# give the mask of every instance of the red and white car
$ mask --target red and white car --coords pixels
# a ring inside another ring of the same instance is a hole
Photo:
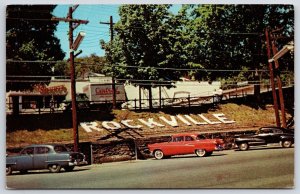
[[[151,144],[148,144],[148,147],[151,152],[151,153],[156,159],[160,159],[168,157],[175,155],[195,154],[200,157],[210,156],[213,152],[214,151],[219,151],[223,150],[224,146],[224,141],[221,139],[207,139],[204,135],[193,133],[184,133],[180,134],[172,135],[169,141],[167,142]]]

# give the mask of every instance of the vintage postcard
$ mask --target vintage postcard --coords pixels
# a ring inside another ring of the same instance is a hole
[[[82,4],[75,5],[58,4],[11,4],[6,7],[6,189],[202,189],[206,188],[229,189],[291,189],[295,187],[294,111],[295,107],[294,98],[294,5],[290,4]]]

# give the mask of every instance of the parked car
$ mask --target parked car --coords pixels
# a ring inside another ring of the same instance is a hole
[[[77,109],[80,110],[89,110],[90,108],[90,104],[89,99],[85,93],[77,93],[76,95],[76,99]],[[60,105],[60,109],[64,111],[71,111],[72,109],[72,100],[70,99],[68,100],[64,100]]]
[[[34,170],[49,169],[51,172],[56,173],[60,172],[61,168],[63,168],[67,171],[72,171],[75,166],[82,166],[88,164],[83,153],[75,152],[71,152],[63,145],[54,145],[46,144],[48,145],[42,144],[44,145],[32,145],[28,146],[21,150],[21,151],[18,155],[10,156],[6,156],[6,175],[10,175],[14,171],[20,171],[20,173],[25,173],[29,170]]]
[[[201,157],[210,156],[213,152],[214,151],[219,151],[223,150],[224,146],[224,141],[221,139],[208,139],[203,135],[192,133],[187,133],[185,134],[179,134],[173,135],[171,136],[169,141],[160,143],[148,144],[148,147],[151,153],[156,159],[160,159],[173,156],[174,155],[180,155],[191,154],[195,153],[197,156]]]
[[[234,138],[234,144],[242,151],[248,150],[250,146],[255,145],[266,145],[272,143],[280,143],[282,147],[287,148],[291,147],[294,142],[294,130],[291,129],[287,129],[279,127],[262,127],[254,133],[252,134],[240,135]]]

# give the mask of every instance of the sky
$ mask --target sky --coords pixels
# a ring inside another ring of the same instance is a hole
[[[104,24],[100,24],[100,22],[109,22],[111,16],[113,16],[113,22],[117,22],[120,18],[118,14],[118,9],[119,5],[113,4],[107,4],[97,5],[79,5],[73,14],[74,19],[88,20],[90,22],[87,24],[81,24],[75,29],[73,34],[75,39],[80,31],[84,31],[86,34],[78,49],[84,51],[78,57],[89,56],[94,53],[99,56],[104,56],[104,50],[100,48],[99,42],[101,38],[107,42],[110,40],[110,36],[109,25]],[[62,50],[66,53],[66,58],[68,57],[69,45],[68,36],[69,24],[65,22],[59,22],[55,34],[60,40]],[[64,18],[66,17],[68,13],[69,5],[58,5],[55,9],[53,13],[54,16]]]
[[[110,41],[110,32],[109,25],[105,24],[100,24],[100,22],[109,22],[111,15],[114,23],[120,20],[118,9],[120,5],[116,4],[82,4],[84,5],[79,5],[73,14],[74,19],[88,20],[90,22],[87,24],[80,24],[75,30],[73,34],[75,39],[80,31],[84,31],[86,34],[83,40],[78,49],[84,51],[78,57],[90,56],[91,54],[95,54],[98,56],[104,56],[105,54],[103,48],[102,50],[99,44],[101,38],[106,42]],[[68,36],[69,24],[65,22],[59,22],[55,34],[60,40],[62,50],[67,53],[65,58],[68,58],[69,45]],[[68,13],[69,5],[63,4],[65,5],[59,4],[55,9],[53,13],[55,17],[65,18]],[[171,10],[174,14],[178,11],[181,6],[179,4],[173,6]]]

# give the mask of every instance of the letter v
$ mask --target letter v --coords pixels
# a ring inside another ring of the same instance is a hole
[[[166,123],[173,127],[178,127],[178,124],[176,119],[175,116],[170,116],[171,120],[167,120],[164,116],[160,116],[162,117],[158,117]]]

